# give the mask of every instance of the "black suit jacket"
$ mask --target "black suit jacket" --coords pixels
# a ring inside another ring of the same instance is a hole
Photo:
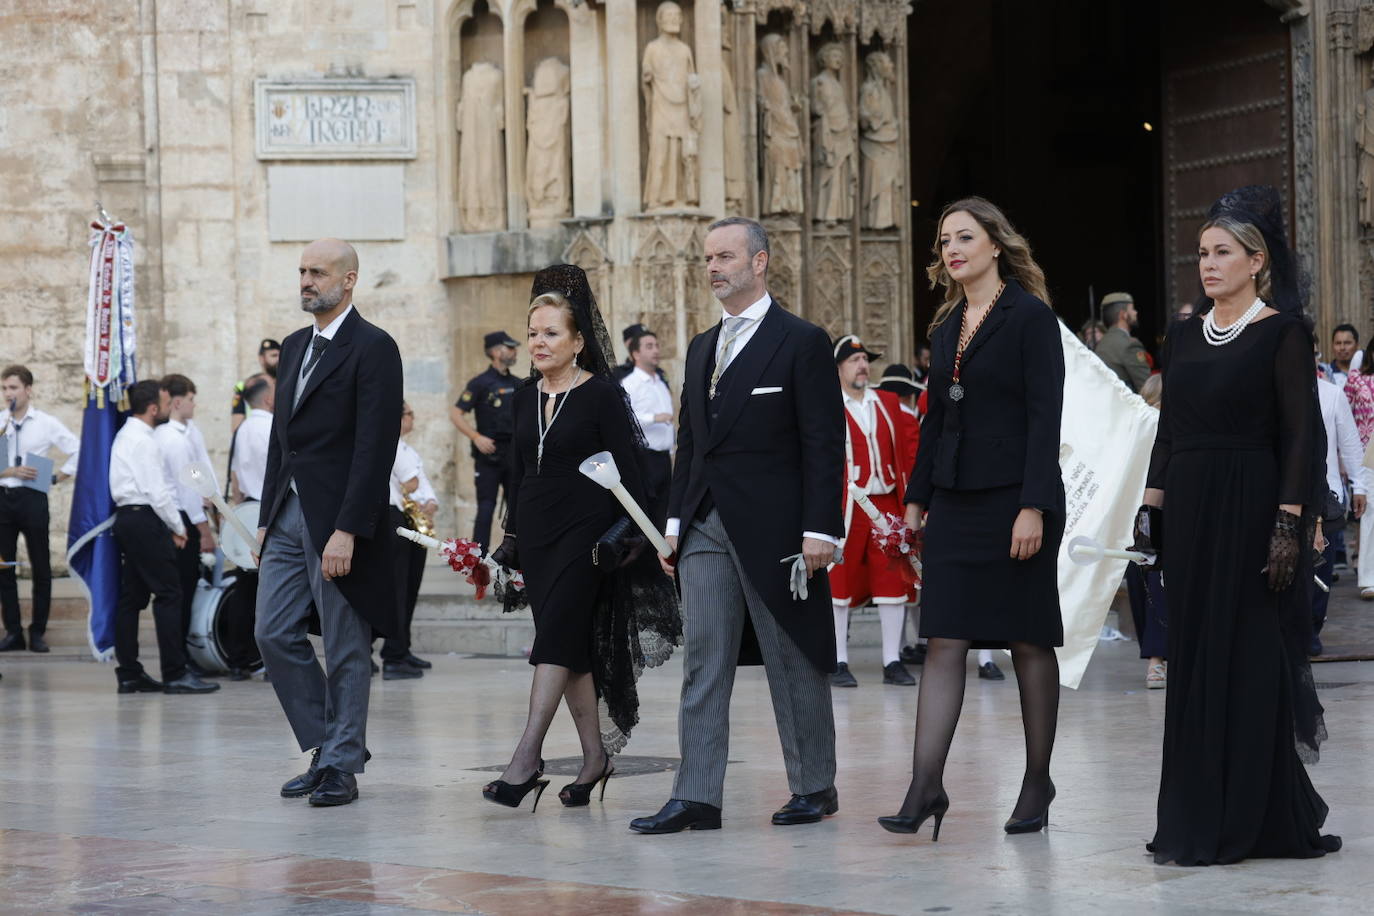
[[[786,311],[773,302],[754,333],[721,377],[715,406],[707,396],[721,324],[696,336],[689,345],[682,391],[676,465],[670,495],[669,516],[681,519],[681,534],[685,536],[708,489],[750,582],[786,631],[820,671],[834,671],[836,654],[831,597],[826,573],[818,573],[811,579],[807,601],[794,601],[789,590],[789,566],[778,561],[799,551],[804,530],[843,537],[841,505],[835,498],[835,482],[844,478],[845,419],[829,338],[823,330]]]
[[[1021,484],[1021,505],[1063,514],[1064,497],[1058,457],[1065,371],[1059,321],[1052,308],[1010,279],[1004,292],[965,351],[960,376],[965,395],[956,403],[949,396],[961,314],[957,311],[934,332],[928,404],[915,466],[904,501],[929,507],[933,489],[975,490]]]
[[[355,307],[339,328],[307,380],[301,399],[293,408],[300,371],[314,333],[313,326],[296,331],[283,341],[259,526],[270,530],[294,478],[313,547],[321,554],[335,529],[356,535],[350,574],[333,580],[352,607],[385,636],[398,633],[399,615],[394,589],[392,551],[397,536],[388,529],[389,478],[396,454],[403,395],[402,366],[397,345],[387,333],[363,319]]]

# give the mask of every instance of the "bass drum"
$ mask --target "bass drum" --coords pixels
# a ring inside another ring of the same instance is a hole
[[[257,548],[256,543],[249,544],[244,542],[233,525],[226,522],[221,525],[220,532],[221,549],[227,559],[240,569],[253,571],[257,568],[251,555]],[[249,532],[254,533],[258,530],[260,502],[253,500],[248,500],[231,508],[232,514],[242,521]]]
[[[235,670],[252,670],[261,666],[261,657],[254,636],[255,613],[258,576],[255,571],[245,571],[232,576],[225,576],[218,587],[200,579],[193,602],[190,627],[187,636],[187,650],[191,660],[208,672],[226,673]]]

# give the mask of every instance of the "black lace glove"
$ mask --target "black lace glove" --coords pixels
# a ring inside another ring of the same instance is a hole
[[[1144,554],[1151,559],[1151,565],[1158,567],[1162,559],[1163,526],[1162,521],[1162,508],[1143,505],[1137,511],[1133,532],[1134,540],[1131,550]]]
[[[508,534],[504,538],[502,542],[490,555],[492,560],[507,570],[520,570],[516,537]]]
[[[1277,514],[1269,543],[1267,571],[1269,588],[1274,591],[1283,591],[1291,585],[1294,579],[1301,549],[1301,517],[1280,509]]]

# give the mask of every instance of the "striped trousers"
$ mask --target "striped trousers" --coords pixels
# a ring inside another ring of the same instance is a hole
[[[810,662],[780,626],[748,580],[716,510],[712,509],[704,520],[691,523],[683,534],[677,571],[681,582],[684,631],[684,674],[679,719],[680,765],[672,797],[721,807],[729,741],[729,708],[746,617],[752,622],[762,652],[791,792],[809,794],[833,786],[836,768],[834,728],[829,679]]]

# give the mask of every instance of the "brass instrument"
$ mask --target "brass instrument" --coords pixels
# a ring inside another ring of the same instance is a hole
[[[408,496],[403,496],[403,513],[410,528],[420,534],[429,537],[435,537],[435,529],[433,523],[423,512],[419,503],[413,500]]]

